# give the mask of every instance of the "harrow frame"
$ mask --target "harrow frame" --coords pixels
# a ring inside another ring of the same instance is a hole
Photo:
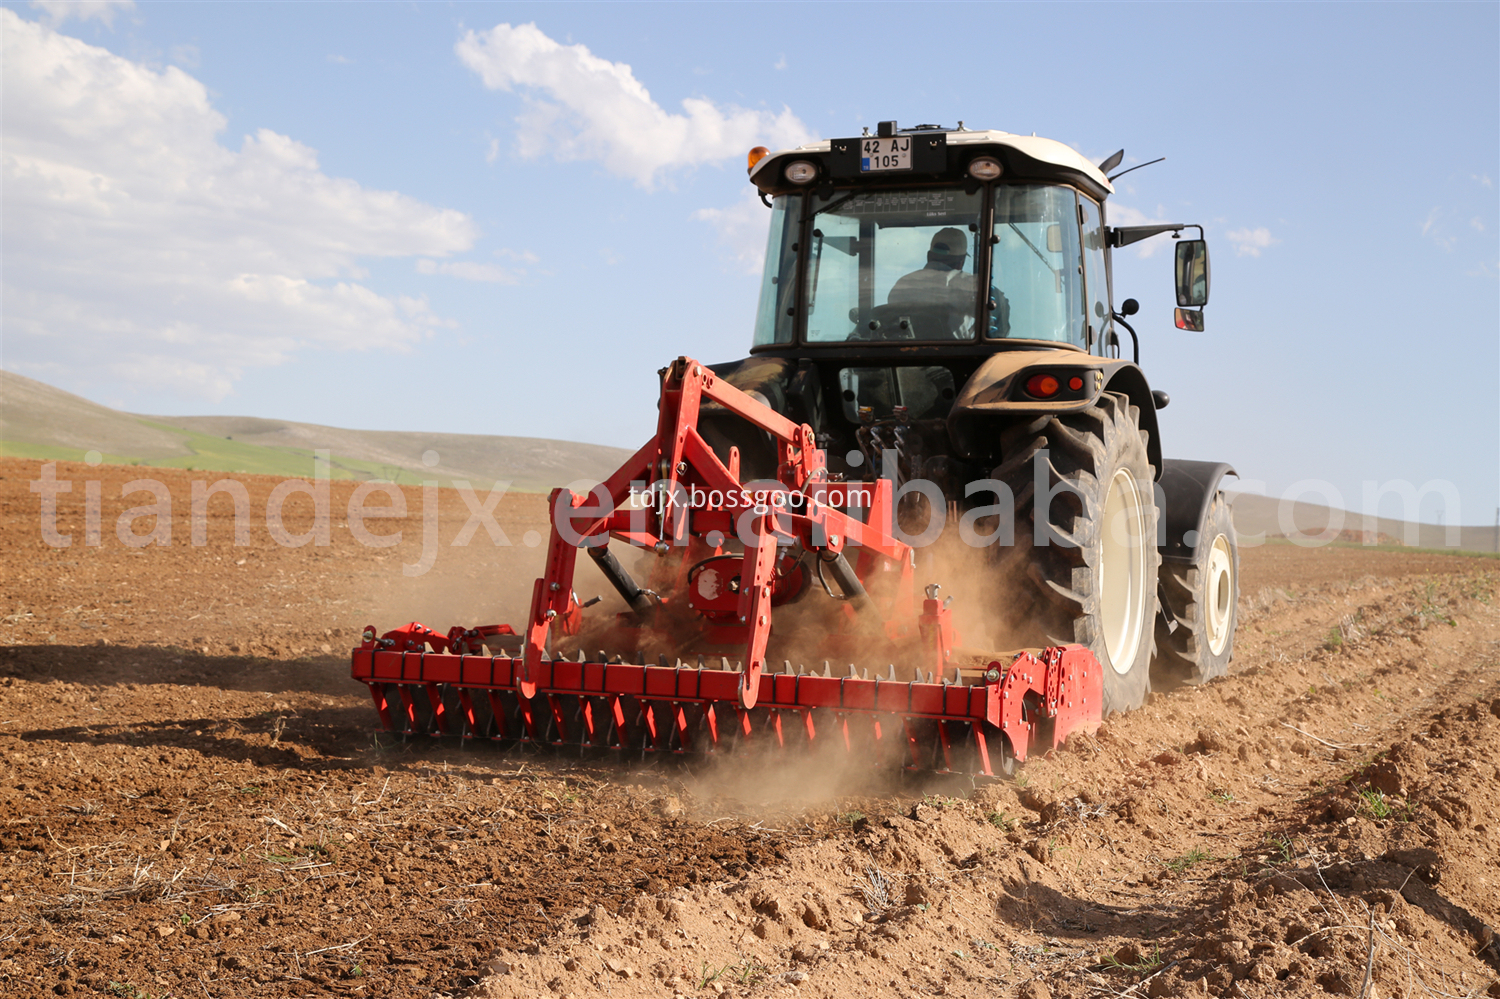
[[[914,592],[912,548],[898,538],[890,480],[859,484],[871,497],[864,518],[851,515],[847,486],[831,478],[810,426],[796,424],[684,356],[663,370],[657,434],[588,496],[554,489],[544,571],[534,584],[530,612],[519,634],[505,624],[437,633],[416,622],[381,635],[370,625],[352,656],[352,676],[369,686],[385,729],[406,734],[428,733],[648,752],[720,751],[724,742],[788,741],[782,715],[793,713],[799,738],[815,743],[832,730],[850,753],[863,746],[906,768],[1005,773],[1039,744],[1051,749],[1079,729],[1093,731],[1100,719],[1102,680],[1099,661],[1081,645],[1017,652],[977,670],[953,663],[958,642],[947,601],[937,599],[934,585],[920,604]],[[829,567],[847,602],[822,650],[833,658],[852,645],[874,646],[910,663],[884,677],[791,669],[771,673],[765,665],[774,605],[783,592],[782,549]],[[573,585],[578,549],[587,551],[631,610],[618,618],[623,629],[672,643],[675,638],[744,647],[743,660],[714,667],[660,665],[550,656],[553,629],[576,636],[582,616]],[[717,405],[770,435],[777,449],[776,479],[746,484],[735,447],[723,462],[697,429],[704,404]],[[689,597],[662,597],[636,583],[607,550],[612,539],[678,558],[674,572],[664,559],[652,573]],[[693,593],[690,565],[738,566],[731,595]],[[653,504],[643,507],[631,500],[644,487]],[[518,644],[517,655],[480,654]],[[731,536],[741,540],[742,553],[725,551]],[[718,498],[697,505],[682,499],[692,495]],[[891,585],[865,589],[877,574]]]

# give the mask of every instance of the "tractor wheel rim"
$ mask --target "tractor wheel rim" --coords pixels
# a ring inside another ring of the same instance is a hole
[[[1227,644],[1230,633],[1230,621],[1235,592],[1233,562],[1227,537],[1222,534],[1215,537],[1207,562],[1205,601],[1206,611],[1207,639],[1210,652],[1215,656],[1221,655]]]
[[[1136,481],[1128,470],[1121,468],[1112,478],[1106,495],[1099,567],[1100,587],[1099,612],[1107,657],[1112,668],[1121,675],[1129,672],[1135,662],[1144,627],[1146,553],[1143,541],[1145,534],[1145,515]]]

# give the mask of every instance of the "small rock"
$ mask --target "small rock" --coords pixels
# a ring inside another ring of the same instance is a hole
[[[818,957],[820,953],[815,947],[805,943],[800,943],[792,948],[792,955],[793,959],[801,962],[808,963],[813,961]]]
[[[1406,797],[1406,791],[1400,770],[1395,763],[1388,761],[1383,761],[1367,769],[1365,776],[1371,787],[1389,796],[1396,797]]]
[[[1174,994],[1179,982],[1164,975],[1153,978],[1147,987],[1147,995],[1153,999],[1163,999]]]
[[[113,945],[120,945],[126,943],[126,937],[117,933],[116,934],[112,934],[107,938],[106,942]]]
[[[1034,979],[1023,984],[1017,992],[1018,999],[1051,999],[1051,993],[1045,982],[1040,979]]]
[[[808,973],[800,971],[795,971],[785,974],[785,980],[794,984],[799,985],[807,981],[809,977]]]
[[[229,910],[215,914],[210,921],[218,925],[225,925],[240,921],[242,917],[238,911],[232,910]]]
[[[932,893],[929,887],[924,883],[913,881],[906,886],[904,899],[906,905],[916,905],[930,903],[932,899]]]
[[[763,915],[776,921],[780,921],[787,917],[787,908],[782,899],[768,892],[761,890],[752,895],[750,902],[752,908]]]
[[[1195,740],[1185,747],[1190,754],[1202,754],[1222,752],[1228,748],[1226,741],[1215,729],[1199,729]]]
[[[160,938],[164,939],[173,935],[176,931],[176,927],[169,924],[157,924],[152,927],[152,931]]]
[[[488,970],[491,975],[508,975],[512,970],[512,965],[506,961],[501,959],[497,959],[488,964]]]
[[[1113,956],[1116,961],[1124,965],[1137,965],[1141,960],[1141,952],[1136,943],[1129,942],[1117,949]]]

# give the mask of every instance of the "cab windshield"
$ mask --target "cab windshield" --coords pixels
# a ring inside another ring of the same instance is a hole
[[[971,193],[958,188],[920,190],[836,192],[826,200],[810,194],[776,198],[755,338],[756,345],[792,343],[799,325],[796,286],[799,264],[803,283],[804,343],[817,344],[875,341],[973,342],[980,338],[1038,339],[1085,345],[1085,312],[1077,194],[1070,188],[1042,185],[1000,185]]]

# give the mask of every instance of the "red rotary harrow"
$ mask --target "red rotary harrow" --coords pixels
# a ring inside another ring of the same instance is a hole
[[[919,599],[912,548],[898,537],[891,481],[843,482],[829,474],[811,427],[794,423],[693,360],[682,357],[664,371],[658,431],[626,464],[586,496],[555,489],[544,573],[535,583],[530,614],[519,634],[508,626],[454,627],[445,636],[416,623],[382,634],[370,626],[353,654],[352,675],[368,685],[386,730],[648,753],[719,752],[763,744],[834,740],[850,751],[905,768],[995,774],[1100,722],[1102,668],[1091,652],[1077,645],[988,656],[960,648],[948,604],[931,584]],[[738,447],[722,460],[698,429],[705,411],[732,414],[770,437],[777,455],[776,478],[742,482]],[[588,622],[573,590],[578,549],[583,548],[630,609],[606,621]],[[613,540],[657,555],[643,587],[609,549]],[[880,670],[833,669],[828,662],[857,658],[904,664]],[[588,656],[582,649],[592,639],[630,654]],[[790,656],[824,661],[820,669],[792,668]],[[784,662],[780,672],[767,668],[773,654]],[[785,629],[773,632],[773,611]]]

